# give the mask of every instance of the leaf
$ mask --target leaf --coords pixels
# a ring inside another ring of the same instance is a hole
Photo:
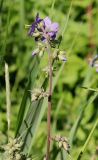
[[[90,101],[85,100],[83,105],[81,106],[80,107],[80,111],[79,115],[76,120],[70,132],[70,136],[69,137],[71,146],[72,144],[72,143],[76,134],[77,130],[80,125],[81,120],[82,120],[85,108],[92,103],[93,103],[93,102],[96,98],[98,95],[98,93],[93,93],[95,94],[91,96],[89,100]]]
[[[34,84],[35,80],[38,73],[38,69],[39,61],[38,59],[34,59],[33,67],[32,68],[30,73],[29,74],[28,82],[26,87],[25,90],[22,101],[20,107],[18,115],[17,124],[15,136],[17,136],[21,125],[24,117],[27,105],[27,103],[30,98],[29,99],[28,89],[29,91],[31,84],[31,80],[32,82],[32,87]]]
[[[98,92],[98,89],[95,89],[87,87],[82,86],[81,88],[86,89],[90,91]]]
[[[32,137],[33,137],[35,133],[36,136],[36,128],[38,124],[39,119],[40,115],[42,118],[41,113],[43,101],[43,99],[40,99],[40,100],[30,103],[30,106],[28,108],[27,113],[22,123],[21,124],[20,129],[18,131],[18,135],[22,135],[23,134],[22,139],[24,143],[23,146],[23,150],[25,153],[29,152],[31,144]],[[43,88],[45,89],[47,85],[47,80],[46,78],[42,85],[42,89]],[[43,111],[42,115],[44,113]],[[24,134],[22,133],[24,132]],[[45,107],[46,109],[46,106]]]
[[[77,160],[80,160],[83,155],[84,152],[90,140],[91,139],[94,132],[98,124],[98,118],[97,118],[94,124],[92,129],[89,134],[81,150],[78,156]]]

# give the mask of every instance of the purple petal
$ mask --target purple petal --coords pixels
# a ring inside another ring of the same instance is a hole
[[[49,17],[45,17],[47,18],[43,18],[45,19],[43,20],[45,24],[46,25],[44,26],[49,28],[51,25],[51,21]]]
[[[55,38],[56,36],[57,35],[53,32],[49,32],[48,34],[49,34],[51,38]]]
[[[38,12],[35,18],[35,21],[38,21],[39,19],[39,14]]]
[[[35,56],[36,54],[36,52],[34,50],[32,53],[32,56]]]
[[[50,30],[56,32],[57,32],[59,27],[58,23],[55,22],[51,24]]]
[[[96,68],[96,72],[98,72],[98,68]]]
[[[39,32],[43,32],[42,28],[37,28]]]
[[[43,20],[39,18],[39,13],[37,13],[37,14],[34,21],[31,26],[29,30],[28,35],[30,35],[31,36],[35,29],[38,23],[39,23]]]
[[[33,22],[28,32],[28,36],[29,34],[31,36],[35,29],[35,22]]]
[[[35,18],[35,22],[36,24],[41,22],[43,20],[39,18],[39,14],[38,12]]]
[[[46,41],[45,37],[42,37],[41,39],[44,43]]]

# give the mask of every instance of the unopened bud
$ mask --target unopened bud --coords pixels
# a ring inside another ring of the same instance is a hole
[[[39,57],[42,57],[44,53],[44,52],[43,48],[39,53]]]
[[[44,92],[44,90],[40,88],[38,88],[34,89],[31,93],[31,101],[35,101],[44,97],[47,97],[48,95],[48,93],[46,92]]]
[[[67,60],[65,56],[65,51],[60,51],[58,55],[59,60],[64,61],[66,62]]]
[[[16,160],[21,160],[21,155],[20,154],[16,154]]]
[[[94,65],[95,69],[96,67],[96,72],[98,72],[98,60],[97,60]]]
[[[48,76],[49,72],[49,67],[47,66],[41,70],[46,73]],[[52,71],[54,71],[53,67],[52,66]]]
[[[59,141],[58,144],[59,148],[61,148],[63,144],[62,141]]]
[[[39,54],[39,48],[37,48],[32,52],[32,56],[34,56],[38,54]]]
[[[31,25],[25,25],[25,29],[26,27],[27,29],[31,27]]]
[[[52,140],[56,140],[54,141],[58,142],[59,149],[60,148],[64,148],[65,152],[66,150],[68,154],[69,152],[70,146],[67,140],[67,138],[60,135],[57,135],[53,138],[52,136]]]
[[[37,37],[40,36],[40,32],[34,32],[33,35],[33,37]]]
[[[53,53],[53,58],[56,59],[57,58],[59,53],[59,49],[55,49]]]

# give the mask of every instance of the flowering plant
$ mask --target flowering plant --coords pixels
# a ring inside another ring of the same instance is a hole
[[[32,91],[32,96],[31,94],[32,100],[33,101],[34,101],[43,97],[48,97],[48,103],[47,120],[47,152],[45,158],[47,160],[49,160],[50,145],[51,137],[50,127],[51,119],[51,109],[52,101],[51,103],[52,95],[52,69],[53,71],[52,66],[53,62],[56,58],[58,60],[65,61],[66,63],[65,51],[61,50],[55,47],[57,43],[58,44],[57,34],[59,29],[59,24],[56,22],[52,22],[49,17],[44,17],[46,18],[42,19],[39,17],[39,14],[37,14],[34,20],[34,21],[30,26],[28,33],[28,35],[34,37],[35,41],[37,44],[37,45],[36,49],[33,50],[32,55],[33,56],[37,55],[37,56],[41,57],[45,50],[48,54],[48,60],[49,64],[48,68],[49,80],[49,90],[48,95],[45,91],[44,93],[43,90],[39,89]],[[52,43],[56,44],[55,45],[55,46],[52,46]],[[69,146],[68,148],[65,150],[69,150]],[[54,47],[54,52],[53,50]],[[53,51],[53,55],[52,53]]]

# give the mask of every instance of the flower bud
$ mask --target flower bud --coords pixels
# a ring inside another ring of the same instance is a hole
[[[33,37],[39,37],[40,36],[40,32],[34,32],[33,35]]]
[[[44,92],[44,90],[40,88],[38,88],[34,89],[31,93],[31,101],[35,101],[44,97],[48,97],[48,93],[46,92]]]
[[[58,59],[62,61],[65,61],[66,63],[67,60],[65,56],[65,51],[60,51],[58,55]]]
[[[37,26],[39,30],[40,29],[45,26],[44,25],[43,21],[42,20],[40,23],[39,22]]]
[[[41,70],[45,73],[46,77],[49,75],[49,66],[47,66]],[[52,71],[55,71],[56,69],[52,67]],[[54,74],[54,73],[53,72],[53,74]]]
[[[39,53],[39,57],[42,57],[44,53],[44,49],[42,49]]]
[[[53,54],[53,58],[56,59],[57,58],[59,53],[59,49],[55,49]]]
[[[53,58],[56,59],[58,59],[62,61],[67,61],[66,57],[65,56],[65,51],[62,50],[61,52],[59,49],[56,49],[53,54]]]
[[[16,156],[16,160],[21,160],[21,155],[17,153]]]
[[[98,72],[98,60],[97,60],[94,65],[95,69],[96,67],[96,72]]]
[[[63,143],[63,149],[64,147],[65,151],[68,151],[69,150],[69,146],[68,143],[64,142]]]
[[[57,135],[53,138],[51,139],[54,140],[57,142],[58,142],[59,149],[60,148],[64,148],[65,152],[66,150],[68,154],[69,152],[70,147],[68,143],[67,138],[60,135]]]
[[[39,48],[37,48],[32,52],[32,56],[34,56],[38,54],[39,52]]]
[[[27,28],[27,29],[31,27],[31,25],[27,25],[26,23],[25,28]]]
[[[59,148],[61,148],[63,144],[62,141],[59,141],[58,144]]]

